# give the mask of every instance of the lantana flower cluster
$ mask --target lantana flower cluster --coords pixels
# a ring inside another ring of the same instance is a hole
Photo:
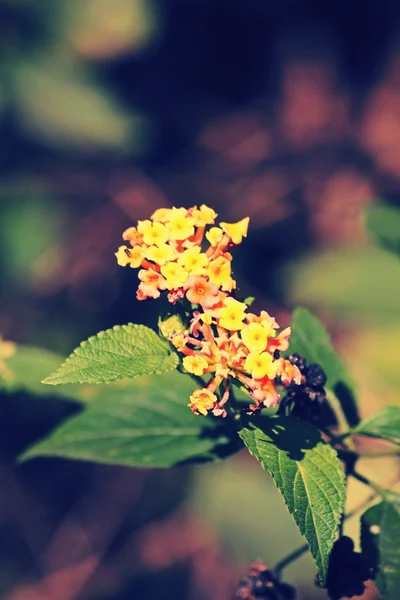
[[[208,377],[208,381],[191,395],[189,406],[195,414],[227,416],[226,408],[234,382],[247,391],[252,399],[249,412],[276,405],[279,400],[278,387],[301,383],[301,374],[297,366],[282,357],[280,353],[287,351],[291,330],[287,328],[278,333],[279,326],[274,318],[264,311],[257,315],[249,312],[246,304],[235,299],[236,282],[232,277],[230,248],[240,244],[247,235],[249,217],[232,224],[222,222],[215,227],[216,212],[205,205],[201,207],[158,209],[149,220],[139,221],[137,227],[131,227],[123,233],[123,238],[131,246],[121,246],[116,254],[118,265],[142,269],[138,273],[140,282],[137,292],[137,299],[157,298],[165,291],[172,304],[185,298],[191,303],[192,310],[186,331],[170,335],[170,340],[182,358],[183,369],[197,378]]]
[[[236,284],[231,275],[231,266],[232,256],[227,250],[229,246],[239,244],[247,233],[249,217],[235,224],[221,223],[219,227],[212,226],[206,233],[206,226],[214,225],[217,214],[209,207],[202,205],[199,209],[195,207],[188,209],[183,208],[157,209],[149,220],[139,221],[137,227],[130,227],[123,234],[123,239],[131,244],[120,246],[116,255],[119,266],[142,267],[138,274],[140,282],[137,292],[137,299],[157,298],[167,289],[169,302],[174,303],[185,296],[193,304],[198,304],[205,308],[210,308],[220,301],[220,292],[227,293],[236,288]],[[208,248],[203,252],[204,237],[208,243]]]

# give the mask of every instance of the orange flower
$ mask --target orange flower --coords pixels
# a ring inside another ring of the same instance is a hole
[[[191,276],[187,280],[183,288],[187,290],[186,296],[188,300],[194,304],[199,304],[204,308],[209,308],[215,305],[219,300],[218,287],[214,284],[202,277]]]
[[[272,407],[276,405],[280,398],[278,393],[275,387],[274,381],[268,378],[265,378],[256,383],[258,384],[251,393],[252,397],[256,400],[257,404],[262,404],[267,407]]]
[[[298,367],[295,365],[293,365],[289,360],[281,359],[277,361],[279,365],[277,374],[281,377],[282,383],[285,385],[290,385],[293,381],[297,384],[301,384],[302,377],[301,373]]]
[[[154,299],[160,297],[160,290],[165,290],[165,279],[158,273],[152,269],[147,270],[143,270],[139,271],[138,276],[141,281],[138,288],[137,297],[138,300],[144,300],[149,297]]]
[[[137,231],[136,227],[130,227],[124,231],[122,235],[122,237],[124,241],[129,241],[131,244],[133,246],[142,242],[142,235]]]
[[[291,334],[291,329],[292,328],[288,327],[282,331],[276,338],[269,340],[268,345],[268,351],[272,353],[276,350],[282,351],[284,352],[288,349],[289,345],[289,338]]]

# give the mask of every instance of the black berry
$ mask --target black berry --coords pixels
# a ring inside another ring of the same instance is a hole
[[[260,578],[254,582],[253,587],[253,593],[255,597],[260,598],[264,598],[270,600],[280,600],[278,593],[274,586],[272,582],[265,581]]]
[[[257,560],[250,565],[245,579],[240,582],[235,594],[235,599],[248,600],[295,600],[296,596],[295,590],[292,586],[280,582],[274,572],[269,569],[267,565],[260,560]]]
[[[303,373],[307,365],[305,359],[298,354],[296,353],[293,353],[289,354],[288,359],[292,364],[297,366],[299,369],[301,373]]]
[[[313,387],[322,387],[326,385],[327,379],[325,374],[322,368],[317,364],[311,364],[306,367],[305,372],[306,380],[307,384]]]
[[[333,600],[338,600],[344,597],[352,598],[354,596],[362,595],[365,588],[364,582],[374,578],[375,574],[374,570],[367,560],[359,553],[354,552],[354,545],[351,539],[345,536],[336,541],[330,556],[326,585],[329,596]]]

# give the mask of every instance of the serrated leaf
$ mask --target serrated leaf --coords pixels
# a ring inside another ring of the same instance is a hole
[[[142,325],[127,324],[103,331],[83,342],[67,359],[57,370],[42,382],[51,385],[70,383],[108,383],[147,374],[158,374],[172,370],[178,365],[178,356],[171,349],[169,344],[150,329]]]
[[[376,204],[369,207],[366,214],[366,224],[369,231],[379,244],[385,248],[400,255],[400,208],[383,204]]]
[[[352,433],[373,437],[382,438],[397,444],[400,444],[400,407],[394,406],[385,408],[381,411],[362,421],[357,427],[353,428]]]
[[[361,543],[363,552],[370,561],[379,569],[375,583],[384,600],[397,600],[399,596],[400,582],[400,496],[392,492],[386,492],[383,501],[367,510],[361,518]]]
[[[175,464],[192,459],[205,461],[219,458],[237,450],[239,441],[236,432],[230,429],[230,425],[221,419],[195,416],[188,407],[189,397],[195,386],[190,378],[176,371],[162,375],[141,377],[136,380],[104,387],[102,396],[81,413],[67,421],[48,436],[22,454],[21,460],[41,456],[54,456],[72,459],[139,467],[169,467]]]
[[[264,419],[262,427],[257,427],[251,422],[239,431],[239,435],[251,453],[272,476],[300,530],[309,544],[311,553],[316,562],[321,583],[324,584],[327,572],[329,555],[335,540],[345,501],[345,479],[341,464],[334,449],[323,443],[317,430],[310,423],[291,417],[280,417]]]
[[[334,349],[327,331],[323,324],[305,308],[299,307],[293,311],[291,326],[292,330],[289,347],[290,352],[296,352],[305,358],[308,363],[318,363],[323,369],[327,377],[327,387],[333,391],[341,403],[343,411],[349,424],[353,426],[359,423],[359,416],[355,398],[354,387],[343,360]]]

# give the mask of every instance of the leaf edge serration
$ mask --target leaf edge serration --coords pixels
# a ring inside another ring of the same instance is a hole
[[[156,332],[142,324],[127,323],[122,325],[115,325],[111,328],[103,330],[83,341],[75,348],[58,368],[46,378],[41,381],[42,384],[55,386],[65,384],[75,383],[84,384],[88,383],[97,384],[93,381],[81,380],[66,381],[68,380],[60,380],[60,376],[65,368],[69,366],[74,359],[79,355],[81,351],[88,347],[93,347],[93,344],[99,339],[103,339],[108,336],[111,332],[125,331],[126,329],[137,328],[150,332],[155,336],[161,347],[165,347],[166,351],[164,359],[170,359],[171,363],[168,368],[158,369],[149,369],[144,373],[134,374],[128,379],[133,379],[144,374],[150,375],[159,374],[166,372],[171,371],[177,367],[179,363],[179,357],[170,347],[167,341],[158,336]],[[115,377],[111,377],[106,381],[99,381],[98,384],[106,384],[128,378],[126,377],[119,377],[116,373]],[[172,360],[175,356],[175,361]]]
[[[329,549],[326,559],[326,564],[320,564],[323,569],[322,573],[317,559],[320,557],[315,556],[309,542],[305,536],[305,530],[300,529],[300,524],[296,521],[295,514],[296,510],[291,511],[286,498],[283,492],[283,488],[277,482],[278,476],[268,469],[266,463],[259,460],[255,452],[250,449],[244,441],[239,430],[239,435],[249,452],[259,463],[264,471],[268,472],[272,478],[276,487],[283,498],[285,504],[300,533],[304,538],[314,559],[316,564],[321,585],[325,584],[328,567],[329,556],[337,536],[338,528],[345,508],[346,496],[345,480],[346,480],[344,471],[342,469],[339,476],[341,485],[340,490],[337,490],[339,497],[340,507],[334,515],[335,526],[332,530],[331,536],[327,545]],[[321,441],[318,445],[328,448],[332,451],[334,456],[338,457],[337,451],[328,444]],[[255,442],[255,429],[247,429],[251,432],[254,443],[257,453],[257,445]]]

